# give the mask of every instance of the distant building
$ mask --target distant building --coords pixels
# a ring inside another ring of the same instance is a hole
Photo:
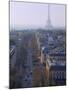
[[[51,21],[50,12],[50,5],[48,3],[48,17],[46,27],[47,30],[52,30],[53,28]]]
[[[53,37],[49,36],[48,39],[48,43],[49,45],[53,45],[54,43]]]
[[[41,63],[46,63],[46,56],[49,52],[50,51],[49,48],[48,48],[44,46],[42,47],[41,48]]]

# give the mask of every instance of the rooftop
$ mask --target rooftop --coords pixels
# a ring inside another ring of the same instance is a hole
[[[47,60],[49,66],[65,66],[66,64],[66,56],[65,55],[67,54],[63,53],[52,53],[47,56],[48,57]]]

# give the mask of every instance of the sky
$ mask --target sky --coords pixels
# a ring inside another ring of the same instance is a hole
[[[48,4],[38,3],[34,3],[20,2],[10,2],[10,27],[13,28],[45,28],[47,23],[48,17]],[[55,4],[50,4],[50,15],[51,23],[53,27],[65,27],[65,5]]]

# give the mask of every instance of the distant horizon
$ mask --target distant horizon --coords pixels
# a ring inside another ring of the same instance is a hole
[[[44,27],[34,27],[36,28],[28,27],[24,28],[20,27],[11,28],[10,26],[10,31],[13,30],[28,30],[26,29],[31,30],[31,29],[34,30],[41,29],[45,29],[46,30],[48,28]],[[64,29],[64,31],[66,27],[54,27],[51,29],[55,30],[53,29]]]

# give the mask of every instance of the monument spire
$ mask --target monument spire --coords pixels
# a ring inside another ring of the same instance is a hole
[[[50,4],[48,4],[48,15],[46,27],[48,29],[52,29],[52,27],[50,15]]]

